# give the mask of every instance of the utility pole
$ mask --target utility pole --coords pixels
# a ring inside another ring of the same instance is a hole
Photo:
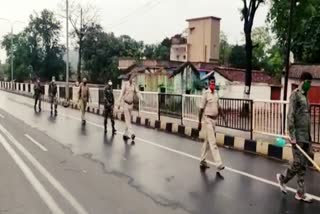
[[[68,104],[69,98],[69,4],[68,0],[66,0],[66,100]]]
[[[11,54],[11,60],[10,58],[11,64],[11,80],[13,83],[13,24],[11,24],[11,46],[10,50],[11,48],[10,52],[11,50],[10,56]]]
[[[79,45],[78,62],[78,81],[81,82],[82,70],[81,72],[82,58],[82,48],[83,32],[83,11],[81,7],[80,14],[80,22],[79,39]]]
[[[287,99],[288,82],[290,66],[290,59],[291,41],[292,22],[293,16],[294,8],[296,0],[291,0],[290,7],[289,17],[288,28],[287,46],[286,55],[286,63],[285,80],[285,84],[284,89],[283,100],[286,101]],[[283,133],[285,133],[286,129],[286,106],[284,106],[283,126]]]

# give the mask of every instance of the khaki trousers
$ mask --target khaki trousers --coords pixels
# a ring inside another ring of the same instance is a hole
[[[202,149],[201,157],[201,161],[207,160],[206,159],[209,151],[211,151],[212,156],[213,160],[217,165],[217,167],[219,167],[223,165],[221,158],[216,141],[216,135],[215,130],[216,124],[216,120],[214,120],[206,116],[205,117],[204,125],[205,131],[205,140]]]
[[[124,135],[128,137],[131,137],[133,133],[131,122],[131,117],[133,108],[133,104],[130,105],[126,103],[124,103],[123,110],[124,111],[125,123],[126,126]]]
[[[81,120],[83,120],[84,122],[85,118],[85,114],[87,106],[87,101],[82,99],[80,99],[80,106],[81,116]]]

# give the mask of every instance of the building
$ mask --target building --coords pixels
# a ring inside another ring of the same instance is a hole
[[[143,60],[142,62],[136,63],[134,59],[124,58],[126,59],[120,59],[118,67],[122,73],[121,77],[132,76],[136,76],[137,83],[141,91],[157,92],[172,93],[176,93],[174,79],[169,78],[172,72],[179,67],[183,63],[179,62],[168,61],[150,60]]]
[[[293,90],[297,88],[300,82],[300,76],[305,72],[309,72],[313,77],[312,86],[310,90],[308,96],[310,104],[311,103],[315,103],[319,104],[320,102],[320,65],[308,65],[292,64],[289,71],[288,88],[287,93],[287,97],[289,98]],[[285,85],[285,77],[283,76],[281,81],[283,86]],[[281,99],[283,99],[283,96],[284,90],[282,90],[281,95]]]
[[[198,71],[201,80],[202,78],[210,72],[214,72],[214,75],[216,79],[216,83],[218,87],[218,93],[220,97],[229,98],[243,99],[244,95],[245,81],[245,69],[241,69],[228,67],[224,67],[216,65],[212,63],[193,63],[194,66]],[[263,71],[258,71],[254,70],[252,73],[252,81],[250,99],[261,99],[266,100],[270,99],[275,100],[280,100],[281,88],[280,82],[274,79]]]
[[[205,62],[218,63],[219,59],[220,33],[220,18],[211,16],[207,17],[203,17],[190,19],[187,20],[188,24],[188,28],[186,32],[186,36],[182,35],[177,35],[172,38],[172,43],[170,57],[170,61],[191,62]]]
[[[187,62],[187,39],[181,35],[178,34],[171,38],[171,42],[170,57],[170,61],[174,61]]]

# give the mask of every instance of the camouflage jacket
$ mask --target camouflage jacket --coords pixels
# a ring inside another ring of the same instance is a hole
[[[112,89],[108,88],[110,87],[105,87],[104,92],[104,103],[106,107],[110,107],[114,105],[114,97]]]
[[[292,92],[292,93],[290,97],[289,109],[287,117],[288,119],[288,124],[289,134],[291,138],[291,139],[295,139],[297,142],[304,143],[308,143],[311,141],[310,132],[310,123],[311,121],[309,109],[309,104],[306,96],[301,89],[300,90],[299,88]]]
[[[52,82],[49,84],[49,96],[54,97],[56,96],[57,92],[57,87],[56,83]]]
[[[37,96],[41,95],[42,93],[41,83],[37,83],[37,81],[34,85],[34,95]]]

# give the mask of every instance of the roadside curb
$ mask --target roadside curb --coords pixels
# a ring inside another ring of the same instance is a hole
[[[278,160],[287,161],[293,161],[293,156],[291,146],[279,147],[272,144],[271,143],[258,140],[251,140],[240,137],[231,136],[221,133],[216,133],[216,139],[219,146],[234,150],[245,152],[262,156]],[[204,142],[204,131],[199,132],[197,129],[174,123],[170,122],[165,122],[153,119],[137,116],[132,116],[132,123],[138,125],[176,135],[194,140],[198,142]],[[103,116],[105,110],[89,106],[87,108],[87,112],[98,115]],[[31,94],[18,92],[9,90],[1,89],[2,90],[11,93],[31,98],[33,97]],[[316,163],[320,165],[320,151],[316,151],[312,157]],[[115,113],[115,119],[122,121],[124,121],[124,113]],[[74,109],[79,109],[78,104],[71,102],[69,108]],[[49,102],[49,98],[43,98],[43,101]],[[63,104],[62,101],[58,101],[59,106]]]

